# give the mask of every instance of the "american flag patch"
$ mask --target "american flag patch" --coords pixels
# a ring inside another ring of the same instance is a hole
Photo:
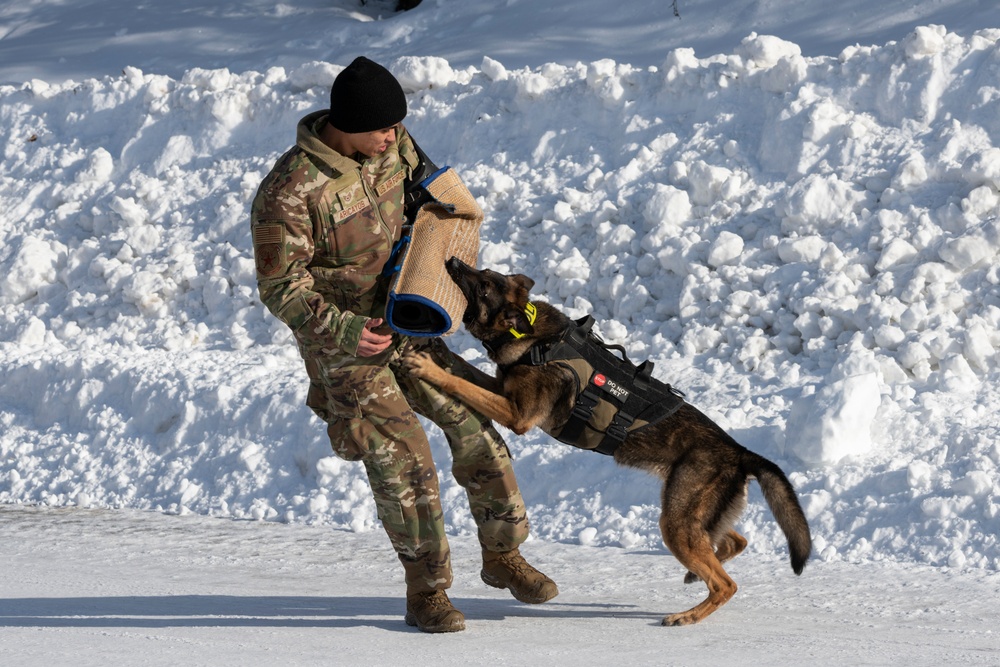
[[[262,224],[254,227],[252,233],[254,245],[259,245],[271,243],[275,243],[279,244],[283,243],[283,239],[284,227],[278,224]]]

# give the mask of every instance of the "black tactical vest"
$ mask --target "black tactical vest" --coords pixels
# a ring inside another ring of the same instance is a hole
[[[573,323],[556,343],[546,348],[531,348],[531,364],[556,363],[572,372],[577,384],[577,399],[569,420],[561,427],[550,432],[551,436],[566,444],[611,455],[630,433],[655,423],[672,414],[683,404],[682,392],[652,377],[653,363],[648,360],[636,367],[627,357],[622,346],[606,344],[591,331],[594,321],[590,315]]]

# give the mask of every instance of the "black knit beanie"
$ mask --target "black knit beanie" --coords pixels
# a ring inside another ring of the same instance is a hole
[[[402,121],[407,112],[406,99],[401,86],[392,74],[384,67],[362,56],[357,58],[337,75],[331,89],[329,121],[335,128],[348,133],[364,133],[388,128]]]

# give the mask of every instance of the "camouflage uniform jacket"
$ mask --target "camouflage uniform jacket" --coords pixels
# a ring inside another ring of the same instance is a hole
[[[386,151],[368,159],[360,154],[347,158],[326,145],[319,136],[328,112],[322,111],[305,116],[298,124],[296,145],[280,158],[259,187],[251,211],[252,235],[260,296],[267,309],[292,329],[304,357],[333,353],[355,354],[365,322],[372,317],[383,317],[384,297],[378,297],[379,275],[399,237],[403,221],[403,184],[419,161],[406,129],[398,125],[396,140]]]

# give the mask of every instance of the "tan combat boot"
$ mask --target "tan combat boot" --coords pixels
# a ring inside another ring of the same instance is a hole
[[[423,632],[436,633],[457,632],[465,629],[465,616],[453,606],[445,591],[441,590],[432,591],[411,593],[407,593],[405,621],[407,625],[416,627]]]
[[[484,562],[481,577],[484,583],[496,588],[508,588],[515,599],[525,603],[536,604],[545,602],[558,595],[558,588],[552,580],[527,563],[516,548],[512,551],[501,553],[483,551]]]

